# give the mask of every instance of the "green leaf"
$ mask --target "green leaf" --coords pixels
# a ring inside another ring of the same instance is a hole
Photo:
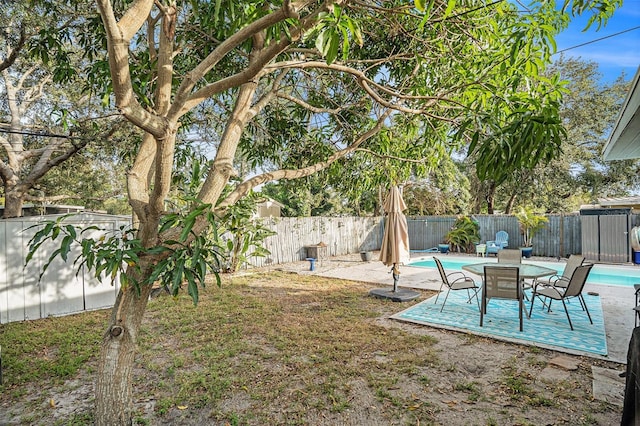
[[[163,246],[156,246],[146,250],[146,253],[151,255],[155,255],[160,254],[167,252],[172,252],[173,250],[167,247]]]
[[[351,31],[352,36],[358,45],[359,47],[363,47],[364,42],[361,31],[359,25],[352,20],[353,19],[348,19],[347,23],[350,33]]]
[[[42,269],[38,279],[38,282],[40,282],[46,271],[50,265],[60,253],[60,249],[59,248],[55,250],[54,250],[45,264]]]
[[[180,235],[179,240],[181,243],[186,241],[186,240],[192,229],[195,222],[196,218],[192,216],[188,216],[184,221],[183,224],[183,228]]]
[[[329,40],[328,48],[326,52],[326,60],[327,64],[332,64],[336,59],[338,55],[339,49],[339,37],[334,32]]]
[[[74,241],[74,240],[71,235],[66,235],[63,239],[60,248],[60,256],[66,263],[68,254],[69,253],[71,249],[71,245]]]
[[[216,24],[217,24],[219,20],[220,12],[221,0],[216,0],[215,3],[214,13],[213,18],[213,23]]]
[[[182,283],[184,272],[184,264],[181,260],[181,262],[179,262],[176,268],[173,272],[173,275],[171,283],[172,294],[176,295]]]
[[[168,269],[169,260],[165,259],[157,263],[146,282],[149,285],[151,285],[157,281],[163,273],[164,271]]]
[[[424,12],[425,10],[425,0],[414,0],[414,4],[415,8],[421,12]]]
[[[174,226],[178,223],[180,218],[179,215],[175,214],[169,214],[164,216],[160,227],[159,232],[162,233],[166,231]]]
[[[203,284],[206,278],[207,267],[207,263],[202,258],[197,264],[198,271],[198,275],[200,278]]]
[[[194,305],[198,305],[197,304],[199,300],[199,294],[198,285],[194,278],[193,274],[188,270],[186,270],[185,273],[187,279],[188,285],[188,293],[192,298]]]
[[[315,45],[316,45],[316,49],[324,55],[325,49],[325,45],[327,44],[326,40],[327,36],[327,30],[322,30],[324,31],[319,32]]]
[[[29,264],[35,254],[39,248],[43,243],[44,242],[40,242],[34,245],[30,244],[29,251],[26,257],[25,262],[25,267]]]
[[[443,20],[448,18],[450,16],[456,5],[456,0],[448,0],[447,5],[447,7],[444,13],[442,18]]]

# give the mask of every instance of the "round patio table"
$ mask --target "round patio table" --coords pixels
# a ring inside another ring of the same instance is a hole
[[[477,275],[484,276],[484,266],[513,267],[518,267],[520,278],[531,279],[539,278],[545,276],[554,275],[559,273],[554,269],[531,264],[523,263],[518,264],[512,263],[482,262],[484,263],[476,263],[464,265],[463,264],[462,269]]]

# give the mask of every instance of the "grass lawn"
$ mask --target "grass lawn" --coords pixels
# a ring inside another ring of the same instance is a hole
[[[174,299],[166,295],[150,301],[140,338],[134,382],[137,424],[321,425],[458,424],[498,425],[507,424],[619,424],[621,408],[591,398],[591,364],[620,369],[619,365],[573,356],[580,368],[557,375],[544,375],[550,359],[559,354],[550,351],[493,341],[488,339],[392,321],[386,317],[409,306],[369,297],[367,284],[280,272],[259,273],[224,277],[222,289],[211,284],[202,293],[197,308],[186,295]],[[110,312],[98,311],[65,317],[0,325],[4,382],[0,389],[0,425],[12,421],[21,424],[91,424],[92,386],[101,336]]]

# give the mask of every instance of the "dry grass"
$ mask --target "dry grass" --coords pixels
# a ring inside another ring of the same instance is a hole
[[[166,296],[151,300],[141,335],[134,388],[138,424],[310,424],[314,425],[465,424],[612,424],[619,422],[619,407],[592,400],[589,361],[576,358],[582,366],[565,380],[551,383],[540,378],[540,373],[554,353],[391,321],[385,318],[404,306],[368,297],[369,285],[279,272],[226,277],[221,288],[209,285],[196,308],[185,296],[176,299]],[[5,352],[5,386],[0,388],[0,410],[8,413],[0,422],[19,419],[26,424],[86,424],[91,422],[91,375],[95,367],[95,357],[83,358],[70,373],[65,360],[57,357],[63,347],[96,353],[106,315],[104,311],[28,323],[3,325],[0,343],[5,348],[23,336],[30,336],[31,348],[22,347],[21,352]],[[30,351],[47,352],[57,369],[36,367]],[[68,332],[86,337],[78,342],[62,337],[53,341],[35,337]],[[83,401],[69,401],[73,409],[65,410],[70,389]],[[19,369],[37,368],[38,375],[13,374]],[[42,409],[53,399],[55,408]]]

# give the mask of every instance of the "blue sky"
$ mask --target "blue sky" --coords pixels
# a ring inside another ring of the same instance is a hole
[[[640,26],[640,0],[624,0],[623,6],[617,10],[606,26],[596,31],[597,26],[593,26],[586,32],[582,32],[587,20],[583,18],[574,19],[568,28],[557,37],[557,46],[559,51],[590,42],[594,42],[581,47],[573,48],[562,53],[567,57],[577,57],[598,63],[600,72],[603,76],[601,83],[613,82],[624,70],[627,80],[632,79],[640,65],[640,28],[618,35],[613,36],[600,41],[594,41],[626,30]]]

